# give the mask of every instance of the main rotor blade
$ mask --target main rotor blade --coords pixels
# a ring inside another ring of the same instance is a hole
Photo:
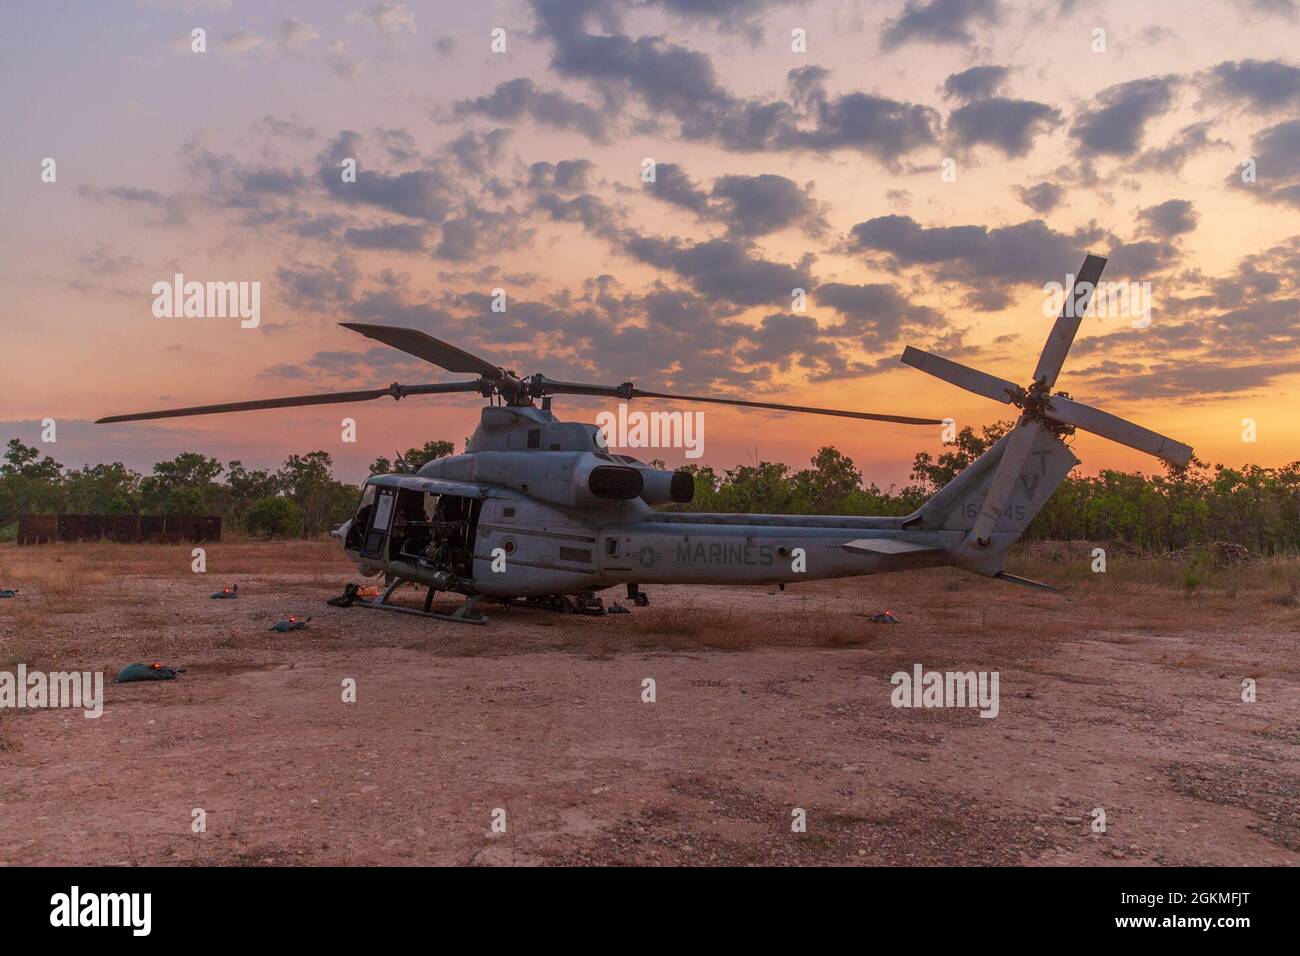
[[[1012,403],[1012,396],[1019,391],[1014,383],[952,361],[931,353],[908,346],[901,357],[903,363],[977,394],[1008,404]]]
[[[453,383],[402,386],[397,384],[384,388],[228,403],[110,416],[96,420],[96,424],[113,423],[278,408],[366,401],[388,396],[398,398],[408,395],[479,391],[479,382],[459,382]]]
[[[915,425],[934,425],[943,424],[942,420],[802,406],[777,403],[758,402],[707,396],[691,396],[632,389],[632,397],[658,398],[679,401],[724,404],[738,406],[834,416],[858,419],[890,422]]]
[[[656,392],[635,388],[630,382],[619,386],[596,385],[566,382],[544,379],[543,383],[546,393],[605,396],[626,400],[634,398],[658,398],[679,401],[724,404],[746,407],[769,409],[908,424],[925,425],[943,424],[942,420],[929,419],[774,403],[759,402],[711,396],[693,396]]]
[[[503,377],[502,369],[481,358],[415,329],[364,323],[339,323],[344,327],[453,372],[475,374],[494,380]]]
[[[1044,411],[1047,417],[1066,424],[1073,425],[1132,448],[1148,453],[1180,467],[1186,467],[1193,453],[1191,447],[1096,408],[1058,395],[1053,395]]]
[[[1106,258],[1089,253],[1075,278],[1074,284],[1067,297],[1062,310],[1049,335],[1034,374],[1035,381],[1043,381],[1049,388],[1055,384],[1063,363],[1094,293],[1102,272],[1107,262]]]
[[[978,542],[987,542],[1014,489],[1014,484],[1025,466],[1039,428],[1038,423],[1022,414],[1011,434],[1002,456],[999,461],[977,517],[970,532]]]

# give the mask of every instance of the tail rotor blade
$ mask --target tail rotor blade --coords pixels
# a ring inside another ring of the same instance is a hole
[[[1009,404],[1020,389],[1014,383],[960,364],[931,353],[908,346],[901,357],[903,363],[977,394]]]
[[[999,517],[1014,489],[1014,483],[1021,473],[1030,455],[1039,426],[1036,422],[1022,415],[1011,433],[1006,447],[994,473],[993,478],[986,493],[980,512],[975,521],[970,532],[978,542],[987,542]]]
[[[1045,409],[1046,416],[1056,421],[1075,426],[1129,447],[1142,451],[1169,462],[1178,467],[1186,467],[1193,453],[1191,447],[1101,410],[1059,395],[1054,395]]]
[[[1089,306],[1102,272],[1107,262],[1106,258],[1089,253],[1075,278],[1073,286],[1046,342],[1034,375],[1035,381],[1043,381],[1049,388],[1054,385],[1083,317]]]

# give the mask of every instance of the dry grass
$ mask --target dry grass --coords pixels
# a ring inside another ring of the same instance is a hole
[[[768,628],[754,629],[751,615],[728,609],[697,608],[680,606],[638,610],[619,626],[620,633],[630,636],[634,645],[641,648],[662,648],[675,650],[694,648],[741,651],[766,646],[776,647],[807,646],[827,647],[858,646],[870,643],[880,635],[880,626],[869,623],[865,615],[785,613]]]
[[[195,544],[129,544],[100,541],[21,547],[15,544],[0,544],[0,580],[5,586],[66,588],[81,583],[93,583],[136,576],[159,577],[183,577],[191,574],[192,551]],[[246,538],[235,538],[227,541],[202,545],[205,550],[208,574],[221,576],[265,573],[269,566],[308,572],[325,565],[344,570],[350,566],[333,539],[270,541]]]
[[[1033,658],[1044,645],[1083,637],[1115,643],[1140,641],[1150,634],[1211,627],[1228,632],[1244,620],[1274,627],[1282,634],[1300,632],[1300,558],[1257,559],[1242,566],[1209,570],[1203,584],[1188,594],[1178,560],[1112,555],[1105,575],[1091,572],[1091,544],[1018,547],[1008,567],[1011,572],[1069,589],[1065,595],[1032,591],[950,569],[856,579],[847,589],[843,582],[808,582],[792,586],[782,595],[770,590],[771,618],[758,627],[749,613],[732,609],[728,589],[704,589],[670,606],[658,605],[596,620],[577,632],[562,626],[564,617],[536,611],[492,610],[493,622],[521,634],[508,648],[473,629],[439,636],[436,654],[476,656],[552,648],[602,656],[634,650],[703,650],[744,651],[762,647],[871,648],[878,657],[903,659],[936,634],[958,639],[967,658]],[[82,643],[83,628],[101,607],[122,623],[124,639],[147,632],[174,633],[185,624],[174,598],[177,584],[190,594],[192,546],[96,542],[28,547],[0,544],[0,586],[20,588],[19,598],[0,602],[0,662],[22,660],[30,664],[68,654]],[[273,592],[287,613],[300,612],[331,595],[356,574],[333,540],[275,541],[236,539],[206,546],[208,571],[197,590],[216,590],[229,582]],[[898,612],[902,625],[873,624],[870,615],[889,608]],[[1041,611],[1052,621],[1050,634],[1024,622]],[[942,591],[942,603],[918,600],[919,593]],[[352,637],[312,633],[310,639],[350,641]],[[1188,661],[1170,666],[1195,667],[1204,662]]]

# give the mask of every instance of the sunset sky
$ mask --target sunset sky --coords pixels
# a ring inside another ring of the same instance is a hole
[[[39,445],[41,419],[58,421],[57,441],[41,449],[66,465],[120,460],[140,470],[186,449],[271,466],[293,451],[329,450],[341,479],[359,479],[371,459],[441,437],[462,445],[484,403],[476,397],[420,398],[101,427],[95,417],[157,408],[461,378],[337,327],[344,320],[418,327],[522,374],[939,418],[980,427],[1010,411],[898,363],[908,343],[1027,385],[1050,326],[1043,286],[1077,270],[1088,250],[1110,256],[1106,280],[1150,282],[1154,305],[1147,329],[1121,317],[1086,318],[1057,388],[1191,445],[1206,462],[1281,464],[1300,458],[1300,4],[1294,0],[871,0],[781,4],[757,0],[315,3],[143,0],[137,3],[6,3],[0,11],[0,62],[5,134],[0,142],[0,436]],[[690,405],[644,406],[705,412],[705,463],[721,469],[759,457],[804,465],[820,445],[837,445],[876,483],[904,482],[916,450],[941,451],[940,430]],[[229,318],[155,318],[151,287],[181,272],[187,280],[261,282],[261,326]],[[1161,469],[1158,461],[1082,433],[1074,443],[1084,468]],[[560,416],[590,422],[610,402],[560,398]],[[341,418],[357,419],[358,442],[341,442]],[[506,290],[507,312],[490,311],[494,288]],[[792,309],[792,288],[807,289],[807,311]],[[357,182],[343,182],[341,162],[356,159]],[[206,31],[206,53],[191,50],[193,29]],[[1257,422],[1257,442],[1242,441],[1244,418]],[[638,453],[682,463],[680,450]],[[55,182],[41,180],[45,159],[55,159]],[[644,161],[654,160],[655,183],[642,182]]]

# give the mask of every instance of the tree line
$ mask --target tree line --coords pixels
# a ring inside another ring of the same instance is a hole
[[[142,475],[119,462],[68,468],[17,439],[9,439],[0,468],[0,540],[14,539],[18,515],[50,513],[106,514],[221,515],[225,525],[269,537],[295,535],[309,538],[326,532],[355,513],[360,489],[334,479],[332,455],[322,450],[288,456],[278,469],[250,469],[237,459],[224,466],[215,458],[189,451],[155,464],[150,475]],[[394,461],[379,457],[370,467],[371,475],[414,470],[429,460],[452,453],[451,442],[435,441],[409,450]]]
[[[1207,465],[1194,458],[1186,470],[1167,466],[1164,475],[1105,470],[1092,477],[1072,472],[1057,489],[1024,534],[1029,539],[1115,541],[1145,552],[1162,552],[1222,541],[1244,545],[1257,554],[1300,551],[1300,460],[1274,469],[1251,464],[1240,468]],[[679,510],[704,512],[866,515],[907,515],[951,480],[1011,428],[1013,422],[1002,420],[979,431],[965,426],[945,452],[936,457],[923,451],[914,456],[909,485],[884,489],[865,481],[851,459],[832,447],[821,447],[806,469],[796,470],[780,462],[762,462],[716,473],[711,467],[689,466],[696,479],[696,498]]]
[[[155,465],[151,475],[141,475],[118,462],[69,469],[16,439],[10,439],[0,469],[0,539],[12,540],[18,515],[26,513],[217,514],[230,526],[265,535],[318,536],[352,515],[358,502],[358,487],[334,480],[332,457],[324,450],[289,456],[278,469],[248,469],[237,459],[226,464],[191,451]],[[1188,469],[1168,469],[1160,475],[1104,470],[1092,477],[1071,472],[1025,533],[1030,538],[1119,542],[1143,551],[1158,552],[1221,541],[1243,544],[1257,554],[1300,551],[1300,460],[1278,468],[1208,466],[1194,458]],[[907,485],[884,488],[866,482],[852,460],[833,447],[822,447],[803,470],[778,462],[761,462],[719,472],[709,466],[686,466],[695,476],[696,494],[691,504],[670,507],[693,512],[862,515],[908,515],[1010,429],[1011,422],[999,422],[978,431],[964,427],[942,454],[917,453]],[[415,470],[429,460],[454,453],[452,442],[431,441],[392,460],[378,457],[370,467],[371,475]]]

